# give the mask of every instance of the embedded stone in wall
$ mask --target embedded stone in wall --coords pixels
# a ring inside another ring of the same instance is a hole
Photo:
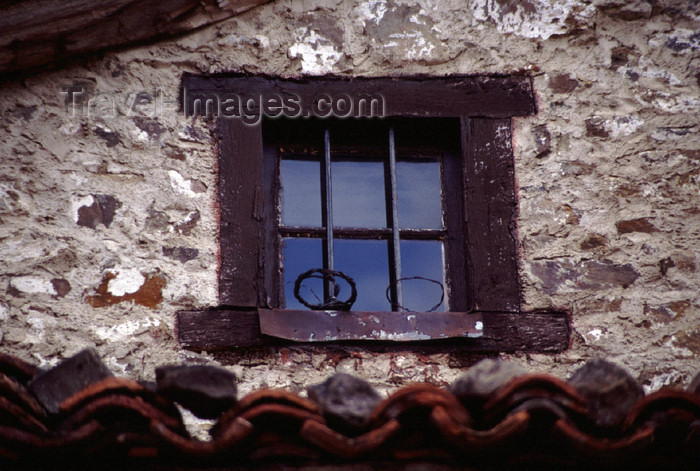
[[[71,290],[71,286],[68,280],[64,279],[54,278],[51,282],[57,297],[63,297],[67,295]]]
[[[556,74],[550,78],[548,83],[551,90],[555,93],[564,94],[573,92],[577,87],[579,83],[576,79],[572,78],[567,74]]]
[[[550,295],[558,292],[585,289],[598,289],[616,286],[627,287],[634,283],[640,275],[631,264],[618,265],[609,260],[588,260],[575,263],[569,260],[561,261],[538,261],[532,263],[532,274],[541,281],[543,291]]]
[[[161,137],[167,130],[165,127],[161,126],[157,120],[148,118],[140,117],[133,117],[132,120],[138,129],[147,134],[148,138],[154,141],[158,141]]]
[[[644,120],[633,116],[613,116],[608,118],[604,118],[599,116],[591,116],[585,120],[586,129],[586,133],[588,137],[616,138],[619,136],[627,136],[635,132],[644,124]]]
[[[644,123],[645,121],[635,116],[614,116],[607,120],[605,124],[606,128],[610,133],[613,138],[620,136],[628,136],[636,132]]]
[[[123,275],[118,271],[105,273],[101,283],[96,290],[96,295],[86,296],[86,304],[96,308],[109,306],[125,301],[130,301],[154,309],[163,301],[162,292],[167,283],[164,276],[157,274],[144,276],[134,270],[123,270]]]
[[[182,263],[192,260],[198,257],[199,253],[197,248],[184,247],[180,246],[181,247],[162,247],[163,254],[169,257]]]
[[[181,149],[177,148],[168,148],[164,150],[164,155],[168,158],[175,160],[184,161],[186,160],[186,156],[185,152]]]
[[[675,268],[681,271],[692,273],[697,270],[697,265],[696,261],[697,257],[694,251],[688,250],[689,251],[678,252],[672,255],[671,259],[673,263]]]
[[[76,211],[75,220],[78,225],[95,229],[99,223],[107,227],[112,223],[116,210],[122,206],[120,202],[112,196],[100,194],[101,195],[90,195],[81,199],[77,203],[79,206]]]
[[[104,140],[108,148],[115,147],[117,144],[121,143],[121,139],[118,133],[104,126],[97,126],[92,130],[97,136]]]
[[[597,8],[604,13],[612,18],[619,19],[625,21],[634,21],[642,19],[647,19],[651,17],[653,13],[653,9],[652,2],[644,0],[605,0],[598,3]]]
[[[150,207],[147,211],[146,223],[145,225],[147,229],[154,229],[162,231],[167,231],[170,226],[170,220],[167,214],[161,211],[156,210]]]
[[[659,261],[658,266],[659,266],[659,270],[662,275],[662,276],[666,276],[667,273],[669,269],[676,266],[674,260],[668,257]]]
[[[658,127],[652,132],[651,137],[654,140],[663,142],[664,141],[673,141],[680,140],[684,138],[695,131],[693,126],[662,126]]]
[[[694,328],[696,329],[688,329],[680,332],[673,336],[672,341],[674,347],[681,349],[686,349],[696,356],[700,353],[700,329]]]
[[[667,324],[682,317],[685,312],[691,307],[690,301],[686,300],[677,301],[662,305],[657,306],[647,305],[644,306],[644,314],[648,316],[657,323]]]
[[[37,111],[38,107],[37,105],[33,105],[27,106],[19,105],[14,109],[8,112],[8,116],[12,118],[20,118],[26,122],[31,121],[35,112]]]
[[[587,235],[581,243],[579,247],[583,250],[592,250],[606,246],[608,242],[606,238],[599,234],[592,233]]]
[[[648,233],[652,233],[659,230],[650,222],[649,218],[639,218],[635,219],[616,221],[616,227],[619,234],[623,234],[635,232]]]
[[[595,171],[595,166],[584,162],[578,161],[566,161],[561,164],[561,174],[565,176],[576,175],[590,175]]]
[[[595,261],[587,261],[582,264],[583,274],[581,287],[586,288],[596,289],[612,285],[618,285],[624,287],[631,285],[640,275],[631,264],[617,265],[610,261],[606,260],[601,262]]]
[[[668,37],[664,45],[668,48],[676,52],[693,51],[700,49],[700,31],[695,31],[687,29],[683,29],[677,28]]]
[[[611,68],[616,69],[622,66],[631,65],[636,65],[637,61],[637,55],[633,49],[628,47],[622,46],[612,48],[611,53]]]
[[[551,135],[545,124],[539,125],[534,128],[534,140],[535,144],[536,156],[538,158],[544,157],[551,152]]]
[[[677,185],[680,187],[688,187],[692,189],[700,189],[700,168],[696,168],[686,172],[678,175],[676,179]]]
[[[183,235],[190,235],[192,231],[197,224],[201,217],[199,211],[195,210],[188,215],[184,220],[179,222],[174,225],[176,231]]]
[[[199,143],[206,143],[209,139],[209,134],[205,131],[198,127],[189,125],[185,125],[182,129],[178,134],[179,138],[184,141]]]
[[[605,138],[609,137],[609,134],[605,128],[605,120],[600,117],[590,117],[585,120],[586,130],[586,135],[590,137],[600,137]]]

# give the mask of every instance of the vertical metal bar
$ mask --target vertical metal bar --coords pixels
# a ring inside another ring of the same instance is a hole
[[[393,267],[395,280],[396,294],[395,304],[391,309],[398,309],[398,307],[403,305],[402,289],[401,282],[401,267],[399,223],[398,218],[398,193],[396,171],[396,160],[395,149],[394,128],[390,126],[389,133],[389,163],[390,179],[391,201],[391,215],[393,255],[394,262]]]
[[[325,269],[334,270],[333,210],[332,209],[332,187],[331,164],[330,137],[329,130],[326,128],[324,138],[324,162],[325,209],[324,215],[325,217],[326,237],[325,246]],[[324,284],[324,292],[325,302],[328,302],[331,297],[333,297],[335,285],[332,280],[327,279]]]

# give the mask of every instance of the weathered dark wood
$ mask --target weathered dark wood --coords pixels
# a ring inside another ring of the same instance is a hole
[[[570,330],[568,317],[566,313],[554,311],[544,311],[540,312],[483,312],[484,331],[476,346],[478,350],[484,351],[523,352],[558,352],[566,350],[570,344]]]
[[[465,116],[508,117],[534,114],[536,108],[531,80],[528,76],[469,76],[397,78],[391,77],[369,78],[331,78],[287,80],[260,76],[205,76],[185,75],[182,81],[181,104],[186,114],[190,115],[202,113],[195,105],[195,100],[208,101],[219,104],[231,97],[252,98],[257,101],[255,113],[260,116],[261,100],[273,95],[290,98],[299,98],[299,117],[314,115],[312,105],[321,97],[337,98],[341,96],[381,98],[384,117],[456,117]]]
[[[483,320],[483,333],[481,338],[453,338],[441,340],[406,342],[369,341],[346,341],[341,344],[347,346],[360,345],[368,351],[403,351],[407,350],[430,353],[452,349],[476,352],[516,352],[520,351],[534,353],[559,352],[568,349],[570,341],[568,316],[564,313],[553,311],[541,312],[474,312],[481,315]],[[286,341],[261,336],[257,311],[210,310],[212,311],[178,311],[178,337],[182,346],[194,350],[216,350],[257,345],[286,344]]]
[[[481,313],[449,312],[384,312],[297,310],[259,309],[260,325],[263,334],[294,341],[307,342],[320,342],[354,340],[384,340],[400,342],[466,337],[471,338],[481,337],[483,328]]]
[[[208,310],[178,311],[177,316],[177,335],[182,347],[193,350],[214,350],[235,347],[247,347],[263,343],[261,338],[258,315],[257,311]]]
[[[280,195],[281,189],[279,159],[279,147],[267,140],[263,128],[264,156],[264,196],[265,232],[264,265],[265,287],[267,295],[265,299],[266,303],[260,306],[270,306],[277,307],[282,305],[283,293],[283,282],[280,268],[281,240],[278,230],[278,223],[280,216]]]
[[[466,223],[469,291],[475,310],[517,312],[520,308],[520,298],[515,231],[515,220],[517,207],[514,178],[514,165],[511,138],[511,124],[509,119],[464,118],[462,135],[465,164],[465,219]]]
[[[90,0],[25,0],[5,3],[0,7],[0,71],[9,72],[38,67],[81,54],[167,37],[199,28],[241,13],[270,0],[231,0],[224,2],[213,0],[104,0],[97,2]]]
[[[466,311],[474,308],[468,288],[470,281],[467,275],[466,266],[467,258],[466,231],[464,223],[464,163],[462,157],[449,152],[444,155],[443,160],[442,184],[444,191],[443,195],[445,223],[447,231],[445,250],[446,277],[450,311]]]
[[[221,263],[219,277],[219,288],[220,304],[225,305],[256,307],[260,299],[265,300],[263,264],[264,241],[263,160],[262,141],[260,128],[247,126],[240,121],[231,121],[219,124],[220,137],[219,154],[219,182]]]

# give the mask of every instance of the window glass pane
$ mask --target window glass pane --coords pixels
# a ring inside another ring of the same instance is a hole
[[[333,223],[335,227],[353,227],[376,228],[387,226],[383,163],[378,161],[338,160],[332,160],[332,185]]]
[[[432,241],[402,240],[401,248],[402,278],[418,276],[441,282],[446,290],[443,248],[443,243],[439,241]],[[428,311],[439,301],[442,293],[440,286],[429,281],[419,280],[402,280],[403,306],[407,309],[413,311]],[[443,311],[447,310],[446,300],[448,295],[446,291],[445,299],[435,311]]]
[[[320,172],[320,161],[285,158],[281,160],[280,166],[282,217],[282,224],[286,226],[315,227],[322,227]]]
[[[323,267],[322,254],[322,240],[315,238],[283,238],[283,274],[285,305],[286,309],[307,309],[304,305],[298,302],[294,295],[294,284],[299,275],[310,269]],[[309,278],[304,281],[300,290],[301,297],[311,304],[321,304],[323,300],[323,283],[321,279]]]
[[[436,159],[418,159],[410,160],[396,161],[398,200],[398,219],[400,228],[427,229],[441,229],[443,224],[441,194],[440,162]]]
[[[386,289],[389,284],[388,253],[388,241],[376,240],[364,240],[336,239],[334,247],[335,257],[335,269],[344,273],[353,279],[356,283],[358,294],[357,300],[351,310],[366,311],[388,311],[392,309],[386,298]],[[341,291],[339,298],[345,300],[350,293],[345,294]]]

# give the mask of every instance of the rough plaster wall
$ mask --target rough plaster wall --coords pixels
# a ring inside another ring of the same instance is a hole
[[[181,74],[238,71],[294,77],[329,73],[359,76],[427,74],[432,75],[531,72],[540,107],[537,116],[516,119],[514,141],[520,212],[518,223],[524,306],[528,309],[557,307],[573,311],[573,343],[569,351],[555,355],[508,355],[532,370],[566,377],[586,359],[599,355],[627,366],[649,389],[685,382],[700,368],[700,137],[700,6],[697,2],[604,0],[581,2],[568,0],[372,1],[278,1],[175,40],[91,58],[59,70],[6,81],[0,85],[0,294],[1,350],[49,366],[85,347],[95,346],[113,371],[140,379],[152,379],[154,365],[185,361],[215,361],[211,354],[179,350],[173,329],[176,310],[217,305],[217,270],[216,154],[207,122],[182,118],[175,105]],[[216,356],[239,375],[241,394],[265,386],[300,389],[339,370],[359,374],[384,391],[415,381],[451,383],[474,357],[368,354],[364,352],[285,348]]]

